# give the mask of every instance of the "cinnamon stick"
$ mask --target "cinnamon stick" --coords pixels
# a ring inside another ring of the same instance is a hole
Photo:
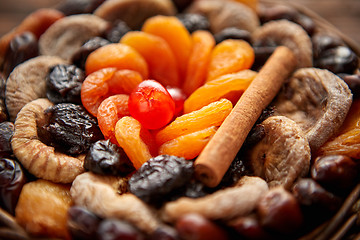
[[[195,161],[194,165],[197,178],[209,187],[214,187],[218,185],[244,142],[251,129],[265,108],[269,105],[280,89],[283,83],[292,73],[296,69],[297,62],[291,50],[283,46],[279,46],[275,51],[262,68],[236,104],[233,109],[204,149]]]

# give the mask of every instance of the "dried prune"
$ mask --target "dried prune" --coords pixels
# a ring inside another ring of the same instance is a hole
[[[187,8],[193,1],[194,0],[172,0],[179,12],[181,12]]]
[[[242,176],[246,175],[250,175],[250,171],[249,166],[246,166],[242,158],[240,152],[235,158],[231,164],[229,168],[225,174],[220,184],[220,185],[225,186],[230,186],[234,184],[239,181]]]
[[[0,157],[8,157],[12,155],[12,150],[10,141],[14,132],[14,124],[11,122],[4,122],[0,123]]]
[[[101,222],[98,228],[97,233],[97,239],[102,240],[114,240],[118,239],[137,240],[143,240],[145,239],[143,235],[136,227],[129,223],[123,220],[112,218],[108,219],[106,219]]]
[[[73,238],[79,240],[84,240],[93,238],[96,234],[97,229],[102,219],[89,210],[81,206],[73,206],[69,208],[68,213],[68,218],[67,225],[70,233]]]
[[[172,227],[168,225],[163,225],[159,227],[154,231],[154,232],[150,234],[149,239],[150,240],[180,240],[180,237],[175,228]]]
[[[208,20],[204,15],[193,13],[185,13],[181,14],[178,14],[177,17],[183,24],[187,30],[191,33],[198,30],[205,30],[209,31],[210,27],[210,24]]]
[[[97,120],[86,111],[85,108],[80,105],[69,103],[61,103],[48,108],[45,112],[47,115],[48,123],[44,127],[50,135],[51,144],[69,154],[74,155],[86,152],[90,147],[90,145],[98,140],[103,139],[103,136],[97,124]]]
[[[358,70],[359,73],[357,74],[338,74],[339,76],[340,77],[346,82],[350,89],[353,95],[353,98],[356,99],[360,97],[360,71]]]
[[[160,155],[150,159],[140,167],[140,169],[129,179],[129,191],[131,192],[144,201],[156,205],[161,204],[165,197],[173,191],[182,187],[192,178],[194,170],[193,167],[193,162],[175,156],[165,155]]]
[[[209,188],[203,183],[195,179],[192,179],[182,187],[171,192],[168,197],[169,201],[174,201],[179,198],[182,197],[196,198],[203,197],[213,192],[215,190],[210,188]]]
[[[110,140],[99,140],[92,145],[89,150],[85,158],[84,163],[84,168],[89,171],[99,174],[106,175],[117,175],[124,176],[131,172],[135,170],[135,168],[122,148],[117,146],[117,145],[110,142]]]
[[[3,73],[5,74],[6,78],[16,66],[21,63],[33,57],[38,56],[39,52],[38,42],[36,37],[33,33],[29,32],[23,32],[12,39],[10,43],[4,59],[5,59],[3,66]]]
[[[226,28],[219,32],[214,35],[214,36],[216,43],[217,44],[227,39],[239,39],[244,40],[250,43],[251,41],[251,34],[249,31],[241,29],[234,27],[228,27],[230,28]]]
[[[4,122],[4,121],[8,120],[8,114],[5,103],[5,94],[6,80],[2,73],[0,71],[0,122]]]
[[[56,8],[67,16],[77,14],[92,13],[98,6],[102,4],[105,0],[85,0],[87,1],[81,0],[65,0],[67,1],[62,1],[60,5]]]
[[[100,37],[94,37],[85,42],[73,55],[71,60],[73,64],[82,69],[85,69],[85,64],[86,60],[90,53],[97,49],[110,43],[110,41]]]
[[[339,46],[343,46],[344,44],[343,40],[338,37],[335,37],[335,36],[323,33],[316,33],[318,34],[314,34],[311,39],[312,41],[313,55],[314,59],[316,59],[320,57],[323,53],[325,51],[330,49],[335,48]]]
[[[0,161],[0,206],[12,214],[16,213],[15,212],[15,208],[23,186],[27,181],[25,174],[20,164],[15,160],[5,158],[1,158]]]
[[[47,96],[50,101],[54,103],[60,103],[67,102],[79,104],[81,103],[81,99],[80,95],[82,83],[85,78],[85,73],[79,68],[74,65],[66,65],[60,64],[62,65],[57,65],[51,68],[46,80],[47,92]]]
[[[113,43],[118,43],[122,37],[123,36],[132,29],[126,24],[126,22],[119,19],[120,20],[115,21],[111,27],[105,32],[105,35],[106,39]]]

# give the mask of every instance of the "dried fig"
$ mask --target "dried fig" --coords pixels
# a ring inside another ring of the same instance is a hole
[[[175,14],[176,12],[175,6],[171,0],[115,0],[111,1],[106,1],[99,7],[98,7],[94,13],[95,15],[104,19],[110,22],[114,22],[119,19],[123,21],[132,29],[140,29],[143,23],[147,18],[158,15],[165,15],[170,16]]]
[[[265,24],[254,32],[253,35],[254,46],[272,46],[274,45],[278,46],[282,45],[287,47],[291,49],[295,55],[298,62],[298,67],[312,67],[312,44],[311,40],[309,36],[303,28],[299,25],[295,23],[291,22],[287,20],[278,20],[274,21],[271,21]]]
[[[342,124],[350,108],[352,101],[352,94],[345,82],[334,74],[329,71],[315,68],[304,68],[296,71],[290,80],[284,86],[273,103],[275,107],[275,114],[285,116],[295,121],[304,132],[312,151],[315,151],[337,131]]]
[[[239,2],[231,1],[221,1],[203,0],[201,1],[194,1],[187,10],[190,13],[195,13],[205,15],[209,20],[212,33],[217,33],[226,28],[233,27],[251,32],[255,31],[258,27],[260,23],[259,19],[255,12],[249,7]]]
[[[261,125],[264,129],[265,135],[261,140],[248,151],[248,156],[255,175],[262,177],[268,182],[269,187],[274,187],[280,185],[284,186],[284,188],[289,189],[296,179],[307,174],[310,166],[310,159],[311,157],[309,144],[303,132],[297,124],[292,120],[283,116],[271,116],[262,122]]]
[[[104,20],[96,16],[89,14],[81,14],[79,15],[74,15],[62,18],[47,29],[47,31],[40,37],[39,42],[39,48],[42,55],[58,56],[66,60],[70,60],[73,55],[85,42],[91,38],[101,35],[105,31],[109,24]]]
[[[53,105],[49,100],[40,98],[25,105],[18,114],[15,123],[15,130],[11,142],[12,148],[15,156],[29,172],[37,177],[55,182],[65,183],[69,183],[73,181],[75,177],[84,171],[83,165],[84,157],[82,154],[77,158],[58,152],[52,147],[47,145],[42,142],[39,136],[38,131],[46,121],[44,111],[48,108]]]
[[[19,65],[13,70],[8,79],[6,85],[5,97],[6,99],[6,105],[11,121],[15,120],[17,114],[24,105],[29,102],[38,98],[46,97],[46,76],[50,68],[58,64],[65,64],[66,62],[59,57],[51,56],[39,56],[26,61]]]

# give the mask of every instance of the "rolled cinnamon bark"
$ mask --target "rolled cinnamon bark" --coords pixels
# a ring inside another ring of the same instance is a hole
[[[245,91],[233,109],[204,149],[195,161],[195,173],[198,179],[209,187],[214,187],[218,185],[244,142],[253,125],[254,125],[264,109],[269,105],[280,89],[283,83],[292,73],[296,69],[297,61],[291,50],[283,46],[279,46],[275,51],[262,68],[249,86]]]

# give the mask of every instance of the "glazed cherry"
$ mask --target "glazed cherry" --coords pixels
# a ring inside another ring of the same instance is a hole
[[[186,101],[186,96],[184,92],[179,88],[175,87],[168,87],[170,86],[166,87],[167,90],[173,99],[175,104],[175,111],[174,115],[176,116],[180,116],[182,113],[184,105],[185,99]]]
[[[168,91],[158,82],[154,80],[146,80],[141,82],[130,95],[129,98],[128,105],[131,116],[138,120],[145,128],[150,129],[157,129],[162,127],[169,123],[172,119],[174,115],[175,111],[175,105],[174,101]]]

